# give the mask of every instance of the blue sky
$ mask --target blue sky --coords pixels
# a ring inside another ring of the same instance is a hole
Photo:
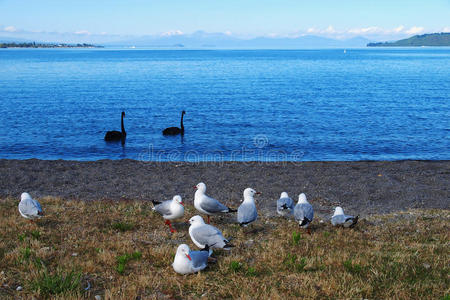
[[[33,32],[54,32],[87,35],[95,34],[112,35],[187,34],[200,30],[211,32],[221,32],[243,37],[266,36],[296,36],[304,34],[310,34],[338,38],[344,38],[359,35],[366,36],[375,35],[381,38],[385,38],[429,32],[450,31],[450,0],[409,1],[381,0],[317,0],[313,1],[287,0],[229,0],[225,1],[203,0],[89,0],[43,0],[37,1],[27,0],[0,0],[0,34],[21,34]]]

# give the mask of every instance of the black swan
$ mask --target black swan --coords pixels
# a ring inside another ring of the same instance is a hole
[[[121,141],[123,145],[125,142],[126,136],[126,132],[124,126],[124,122],[125,112],[122,112],[121,117],[121,132],[119,131],[107,131],[104,138],[105,141]]]
[[[184,135],[184,131],[183,118],[186,112],[183,110],[181,114],[181,118],[180,125],[181,128],[175,127],[170,127],[163,130],[163,135],[177,135],[179,134]]]

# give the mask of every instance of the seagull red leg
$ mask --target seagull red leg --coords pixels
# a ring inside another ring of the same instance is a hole
[[[210,224],[210,216],[208,214],[207,219],[207,224]]]
[[[173,233],[177,231],[172,227],[170,220],[165,220],[165,224],[169,226],[171,233]]]

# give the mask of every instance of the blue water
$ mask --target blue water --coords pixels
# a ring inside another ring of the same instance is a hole
[[[251,51],[125,50],[103,49],[0,49],[0,158],[30,158],[80,160],[122,159],[194,161],[211,160],[267,161],[286,160],[351,160],[450,159],[450,48],[360,49],[313,50],[283,51],[257,50]],[[126,111],[125,126],[128,134],[125,146],[105,143],[103,139],[106,130],[120,130],[120,112]],[[179,125],[180,111],[187,111],[185,118],[185,137],[163,137],[161,131],[166,127]]]

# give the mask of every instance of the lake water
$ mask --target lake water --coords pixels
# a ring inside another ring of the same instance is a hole
[[[0,49],[0,158],[21,159],[31,158],[79,160],[122,159],[193,161],[215,160],[262,161],[292,160],[297,161],[324,160],[386,160],[417,159],[450,160],[450,48],[417,48],[411,49],[346,49],[289,51],[267,50],[234,51],[230,50],[132,50],[96,49]],[[106,130],[120,130],[120,111],[125,111],[126,144],[107,144],[103,139]],[[179,125],[180,113],[186,109],[184,137],[164,137],[161,132],[166,127]]]

